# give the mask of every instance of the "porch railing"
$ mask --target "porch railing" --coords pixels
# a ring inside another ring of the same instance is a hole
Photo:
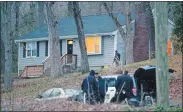
[[[75,54],[66,54],[62,56],[61,59],[61,64],[64,65],[73,65],[75,69],[77,66],[77,55]]]

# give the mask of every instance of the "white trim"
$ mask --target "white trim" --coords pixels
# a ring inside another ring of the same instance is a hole
[[[20,58],[19,60],[20,56],[20,43],[18,43],[19,48],[18,49],[18,78],[20,76],[19,69],[20,68],[19,65]]]
[[[99,53],[93,52],[88,53],[87,51],[87,55],[95,55],[102,54],[102,36],[88,36],[91,37],[95,37],[93,38],[98,37],[100,38],[100,47],[99,45],[100,49],[100,52]],[[85,39],[88,37],[86,35]],[[86,41],[87,40],[85,40],[85,41]]]
[[[113,50],[115,56],[115,50],[117,50],[117,39],[118,37],[117,36],[118,30],[114,32],[114,52]]]
[[[68,53],[67,49],[67,45],[68,45],[67,41],[70,40],[74,41],[72,38],[70,39],[65,39],[66,41],[66,55]],[[72,50],[74,50],[74,48],[72,48]],[[72,55],[73,53],[74,51],[72,51]],[[74,43],[73,41],[72,44]],[[72,46],[74,47],[74,45]]]
[[[168,21],[168,22],[173,25],[176,25],[173,23],[174,22],[169,19],[168,20]]]
[[[16,40],[14,41],[17,42],[24,42],[35,41],[39,41],[48,40],[46,36],[45,38],[41,38],[29,39]]]
[[[26,58],[33,58],[37,57],[37,42],[35,41],[31,42],[27,42],[26,45]],[[36,56],[32,56],[32,44],[35,43],[35,46],[33,47],[36,47]],[[27,47],[28,49],[28,43],[31,43],[31,56],[27,56],[27,51],[28,53]]]

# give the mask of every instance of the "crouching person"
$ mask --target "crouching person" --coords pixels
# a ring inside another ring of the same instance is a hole
[[[99,92],[100,94],[100,103],[104,103],[106,93],[108,90],[108,85],[104,79],[103,80],[101,76],[98,76]]]
[[[92,104],[92,105],[96,104],[96,103],[98,96],[98,89],[97,82],[95,76],[95,71],[93,70],[91,70],[89,76],[88,76],[85,78],[84,78],[82,83],[81,88],[86,95],[86,99],[85,97],[87,103]]]

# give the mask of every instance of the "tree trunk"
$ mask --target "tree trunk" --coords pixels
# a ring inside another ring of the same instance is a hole
[[[73,9],[72,11],[73,7],[72,2],[68,1],[68,15],[67,13],[68,17],[73,16]]]
[[[81,16],[81,11],[79,7],[79,3],[77,2],[73,2],[73,11],[76,25],[78,34],[79,43],[81,55],[81,72],[84,73],[89,72],[89,67],[88,58],[86,50],[85,39],[83,24]]]
[[[148,27],[149,33],[149,59],[153,59],[155,56],[155,33],[154,20],[152,10],[150,4],[150,2],[148,2],[146,3],[146,7],[147,11],[146,9],[147,19],[147,24],[149,25],[146,25],[150,27]]]
[[[132,32],[131,31],[131,27],[130,29],[131,25],[130,22],[131,24],[130,11],[130,3],[129,2],[125,2],[125,12],[126,16],[125,14],[126,20],[126,38],[124,39],[125,41],[125,45],[126,43],[125,47],[126,51],[125,49],[126,53],[125,52],[126,56],[126,64],[130,64],[134,62],[133,55],[133,37],[134,37]]]
[[[36,22],[37,27],[38,27],[44,24],[44,2],[40,2],[42,1],[38,2],[38,9],[36,17],[37,17]]]
[[[2,78],[2,70],[1,72],[2,67],[1,66],[2,62],[1,58],[2,60],[1,56],[2,58],[2,47],[1,43],[2,39],[2,33],[1,28],[2,24],[1,17],[1,10],[2,4],[0,4],[0,75]]]
[[[4,44],[5,40],[4,42],[5,36],[5,28],[3,28],[1,27],[1,74],[5,75],[4,74],[5,66],[5,48]],[[2,3],[0,4],[1,6],[1,26],[6,26],[5,25],[5,16],[3,16],[4,14],[4,7],[5,9],[4,3]]]
[[[46,5],[47,18],[48,30],[49,38],[50,54],[50,58],[51,72],[50,72],[52,77],[56,77],[62,74],[63,74],[62,71],[60,56],[60,48],[59,41],[60,43],[59,38],[58,27],[58,23],[55,19],[54,13],[54,9],[53,6],[54,2],[47,2],[45,3]]]
[[[12,89],[12,73],[11,75],[12,69],[12,45],[11,47],[12,43],[12,40],[11,35],[12,37],[11,30],[12,32],[11,25],[11,17],[12,3],[10,2],[5,2],[5,16],[4,14],[6,22],[4,23],[6,24],[5,27],[6,31],[5,40],[5,67],[4,82],[4,88],[6,92],[11,91]]]
[[[163,106],[168,107],[169,105],[169,82],[168,65],[167,47],[168,28],[168,17],[167,2],[155,2],[155,42],[156,52],[156,78],[157,96],[157,102],[158,106]]]
[[[13,60],[12,72],[16,72],[17,74],[18,66],[18,48],[17,43],[16,45],[14,41],[19,35],[19,12],[20,14],[19,9],[19,4],[21,3],[18,2],[13,3],[15,4],[15,23],[11,23],[15,25],[15,30],[13,30],[12,34],[13,32],[12,43],[12,62]]]
[[[125,52],[126,56],[126,64],[130,64],[134,62],[133,57],[133,38],[134,40],[133,35],[134,34],[130,33],[127,35],[126,34],[127,38],[125,40],[125,50],[126,54]]]

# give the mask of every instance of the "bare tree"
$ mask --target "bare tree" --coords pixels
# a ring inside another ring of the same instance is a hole
[[[157,102],[158,106],[162,106],[169,107],[169,82],[168,65],[167,47],[168,28],[168,9],[167,2],[155,2],[155,36],[156,58],[156,66],[157,64],[156,73],[156,78],[157,96]]]
[[[133,57],[133,38],[134,38],[133,34],[130,30],[131,21],[130,14],[130,9],[129,11],[130,6],[129,2],[125,2],[125,11],[123,12],[121,12],[125,15],[126,19],[126,33],[124,30],[117,17],[110,9],[110,8],[106,2],[103,2],[103,4],[108,13],[112,18],[118,29],[120,34],[123,39],[125,45],[123,46],[125,46],[126,56],[125,55],[126,59],[126,64],[132,63],[134,62]]]
[[[73,11],[76,25],[78,34],[79,43],[81,54],[81,72],[84,73],[89,72],[89,67],[88,58],[86,50],[85,37],[84,33],[84,29],[82,20],[81,15],[81,11],[79,7],[79,3],[77,2],[72,2],[73,4]]]
[[[73,16],[73,12],[72,8],[73,10],[73,6],[72,2],[69,1],[68,4],[68,14],[66,15],[71,16]]]
[[[1,64],[0,62],[1,66],[1,74],[5,75],[4,74],[5,64],[5,54],[4,41],[5,35],[4,37],[5,33],[5,28],[3,28],[1,27]],[[1,2],[0,6],[1,4],[1,19],[0,23],[1,21],[1,26],[6,26],[5,25],[5,20],[3,15],[4,13],[4,9],[5,5],[4,7],[4,2]]]
[[[1,61],[2,54],[2,50],[1,45],[2,37],[1,39],[2,35],[2,31],[1,28],[2,24],[1,17],[1,13],[2,7],[1,9],[2,5],[1,3],[0,6],[0,74],[2,79],[2,73],[1,69],[2,59]]]
[[[12,70],[12,45],[11,47],[12,43],[12,37],[11,39],[12,35],[11,22],[11,14],[12,6],[12,2],[4,2],[4,14],[3,14],[5,18],[6,22],[5,20],[5,27],[6,31],[5,38],[5,70],[4,74],[5,72],[4,77],[4,88],[6,92],[11,91],[12,89],[12,72],[11,74]]]
[[[62,74],[62,70],[60,56],[59,40],[59,36],[58,29],[59,31],[58,22],[55,18],[54,11],[54,2],[45,2],[46,6],[47,19],[48,29],[49,38],[50,54],[50,58],[51,72],[50,72],[52,77],[56,77]]]
[[[17,72],[18,68],[18,51],[17,53],[18,49],[17,43],[16,45],[14,41],[19,35],[19,22],[20,14],[19,16],[20,12],[19,10],[20,2],[15,2],[13,3],[13,7],[15,14],[15,21],[12,21],[12,26],[13,24],[14,28],[12,28],[12,35],[13,33],[12,38],[12,60],[13,64],[12,69],[13,72]]]
[[[44,24],[44,2],[41,2],[41,1],[37,3],[38,5],[38,9],[36,17],[37,19],[36,18],[36,23],[37,27],[38,27]]]

